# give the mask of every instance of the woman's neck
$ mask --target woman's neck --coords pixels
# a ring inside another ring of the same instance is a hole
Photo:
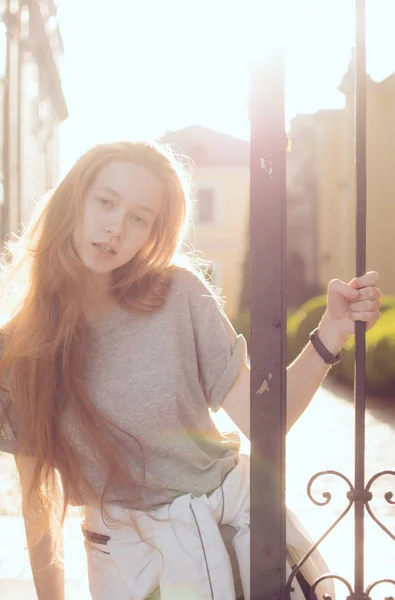
[[[87,279],[81,300],[82,309],[86,318],[89,323],[92,323],[106,316],[112,309],[115,305],[115,301],[111,292],[110,283],[111,279],[110,276],[99,276],[95,274],[89,276]]]

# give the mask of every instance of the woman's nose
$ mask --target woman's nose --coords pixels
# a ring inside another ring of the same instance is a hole
[[[111,219],[106,225],[106,231],[111,234],[119,238],[121,238],[123,234],[124,222],[123,216],[121,215],[115,216],[114,214],[114,218]]]

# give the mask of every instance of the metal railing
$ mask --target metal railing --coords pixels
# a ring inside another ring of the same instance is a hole
[[[313,497],[312,486],[320,478],[329,474],[341,479],[349,486],[346,496],[347,505],[329,528],[294,567],[287,580],[285,573],[286,551],[285,528],[285,459],[286,371],[286,304],[284,291],[286,287],[286,212],[285,157],[286,143],[284,109],[284,60],[280,48],[264,66],[259,62],[252,76],[250,117],[251,123],[251,354],[251,443],[252,447],[251,462],[251,545],[252,571],[251,600],[291,600],[297,575],[305,563],[349,512],[354,508],[354,580],[353,585],[342,576],[332,573],[323,574],[311,585],[311,598],[315,599],[318,585],[329,580],[342,582],[347,589],[347,600],[368,600],[373,589],[384,583],[395,585],[392,572],[387,578],[365,585],[365,549],[364,518],[366,512],[385,533],[395,541],[395,536],[375,515],[370,504],[373,497],[372,486],[380,478],[387,475],[395,476],[395,471],[385,470],[374,475],[365,484],[366,328],[364,323],[356,322],[355,391],[355,465],[354,484],[342,473],[332,470],[321,471],[312,476],[307,486],[308,497],[316,506],[328,506],[332,497],[330,491],[325,491],[320,499]],[[355,0],[356,33],[355,50],[355,148],[357,211],[356,244],[356,275],[360,276],[366,272],[366,1]],[[387,503],[395,505],[392,492],[388,491],[384,497]],[[272,430],[268,434],[268,422]]]

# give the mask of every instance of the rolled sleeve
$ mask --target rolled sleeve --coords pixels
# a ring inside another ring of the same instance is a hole
[[[241,368],[246,359],[246,342],[243,336],[239,335],[231,352],[231,355],[223,372],[219,375],[219,379],[215,382],[213,387],[210,392],[208,400],[210,408],[215,411],[220,408],[227,395],[227,394],[240,373]]]
[[[208,287],[199,279],[195,278],[195,284],[190,292],[190,303],[195,339],[200,381],[210,408],[215,411],[220,408],[228,392],[237,378],[247,357],[247,349],[245,340],[242,335],[237,335],[229,320]]]

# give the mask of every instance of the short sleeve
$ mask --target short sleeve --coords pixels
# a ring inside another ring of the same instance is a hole
[[[242,335],[237,335],[229,320],[208,287],[195,276],[191,274],[191,283],[189,287],[189,303],[194,332],[200,380],[210,408],[215,411],[220,408],[227,394],[240,372],[241,368],[247,357],[247,351],[245,339]]]

